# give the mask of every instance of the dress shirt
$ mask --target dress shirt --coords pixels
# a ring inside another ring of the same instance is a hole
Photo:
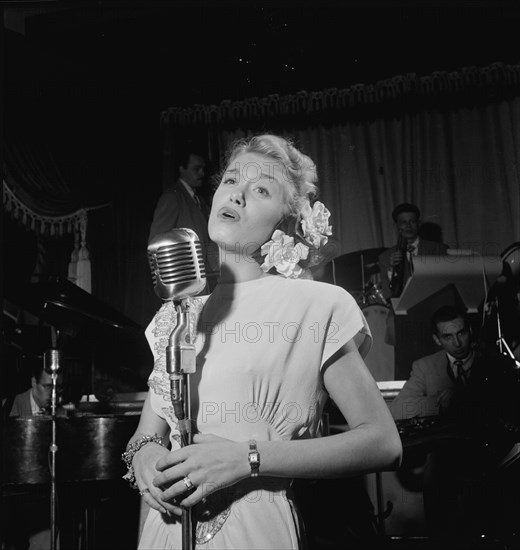
[[[462,368],[465,373],[465,380],[469,380],[468,379],[470,375],[470,370],[473,362],[474,356],[473,350],[467,357],[461,360],[454,357],[449,354],[447,354],[451,370],[455,379],[457,379],[458,375],[456,361],[462,361]]]
[[[414,243],[407,244],[406,261],[407,259],[410,270],[410,273],[413,273],[413,263],[411,260],[411,256],[418,256],[419,240],[418,236],[413,242]],[[389,280],[391,280],[393,273],[393,268],[389,267],[387,271],[387,275]]]
[[[198,206],[200,210],[202,206],[199,198],[197,197],[195,192],[193,188],[189,186],[190,185],[181,178],[179,178],[179,180],[183,185],[186,190],[197,206]]]
[[[32,391],[30,393],[30,398],[31,410],[33,415],[37,415],[41,414],[41,409],[37,404],[34,399]]]
[[[417,237],[413,242],[407,245],[407,255],[409,260],[411,256],[416,256],[418,255],[419,241],[419,237]]]

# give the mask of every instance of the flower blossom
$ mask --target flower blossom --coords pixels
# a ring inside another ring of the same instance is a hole
[[[299,261],[308,257],[309,247],[301,243],[294,245],[294,238],[287,235],[281,230],[276,230],[273,234],[271,240],[261,246],[261,254],[266,256],[264,262],[261,266],[264,272],[268,272],[271,268],[275,267],[277,272],[288,278],[297,278],[303,273],[303,269],[298,265]]]
[[[329,210],[325,207],[323,203],[316,201],[311,209],[309,201],[306,203],[302,210],[302,217],[301,224],[304,236],[305,239],[316,248],[324,245],[328,242],[328,238],[332,233],[332,228],[328,222],[330,214]]]

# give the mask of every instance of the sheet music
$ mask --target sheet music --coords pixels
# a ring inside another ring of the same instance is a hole
[[[404,315],[413,306],[449,285],[454,285],[467,308],[469,313],[477,312],[479,306],[486,297],[486,285],[490,288],[501,273],[503,268],[503,263],[499,256],[482,256],[476,255],[417,256],[413,258],[414,271],[413,276],[409,278],[400,297],[391,301],[396,315]]]

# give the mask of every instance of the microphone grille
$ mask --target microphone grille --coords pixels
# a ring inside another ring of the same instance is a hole
[[[188,229],[173,229],[168,232],[157,236],[150,244],[148,248],[148,257],[155,291],[162,300],[180,299],[197,294],[205,287],[206,279],[206,274],[201,244],[194,232]]]

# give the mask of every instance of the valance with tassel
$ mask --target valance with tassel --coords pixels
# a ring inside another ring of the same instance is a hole
[[[488,86],[501,86],[505,88],[520,87],[520,65],[509,65],[502,63],[494,63],[486,67],[468,67],[454,72],[440,71],[422,77],[412,73],[397,76],[371,84],[357,84],[345,89],[332,88],[314,92],[301,91],[295,94],[282,96],[274,94],[261,98],[253,97],[238,101],[225,100],[218,105],[195,105],[189,108],[173,107],[161,113],[161,124],[171,124],[182,127],[197,124],[219,123],[230,121],[261,119],[266,117],[315,113],[331,110],[341,110],[358,105],[367,104],[374,104],[412,94],[424,97],[459,92],[465,89],[484,88]]]
[[[18,220],[29,229],[40,234],[47,234],[58,237],[66,233],[74,233],[75,245],[68,268],[68,279],[87,292],[91,293],[91,267],[87,242],[88,211],[109,206],[107,204],[81,209],[66,215],[54,216],[40,214],[28,207],[14,194],[5,181],[3,181],[3,202],[5,211],[10,213],[14,219]]]
[[[24,204],[11,190],[5,181],[3,181],[3,198],[4,210],[10,213],[14,219],[18,220],[29,229],[42,234],[46,233],[52,236],[59,236],[68,233],[72,233],[75,227],[79,224],[82,217],[86,217],[86,209],[81,209],[66,215],[57,216],[43,215],[36,212]]]

